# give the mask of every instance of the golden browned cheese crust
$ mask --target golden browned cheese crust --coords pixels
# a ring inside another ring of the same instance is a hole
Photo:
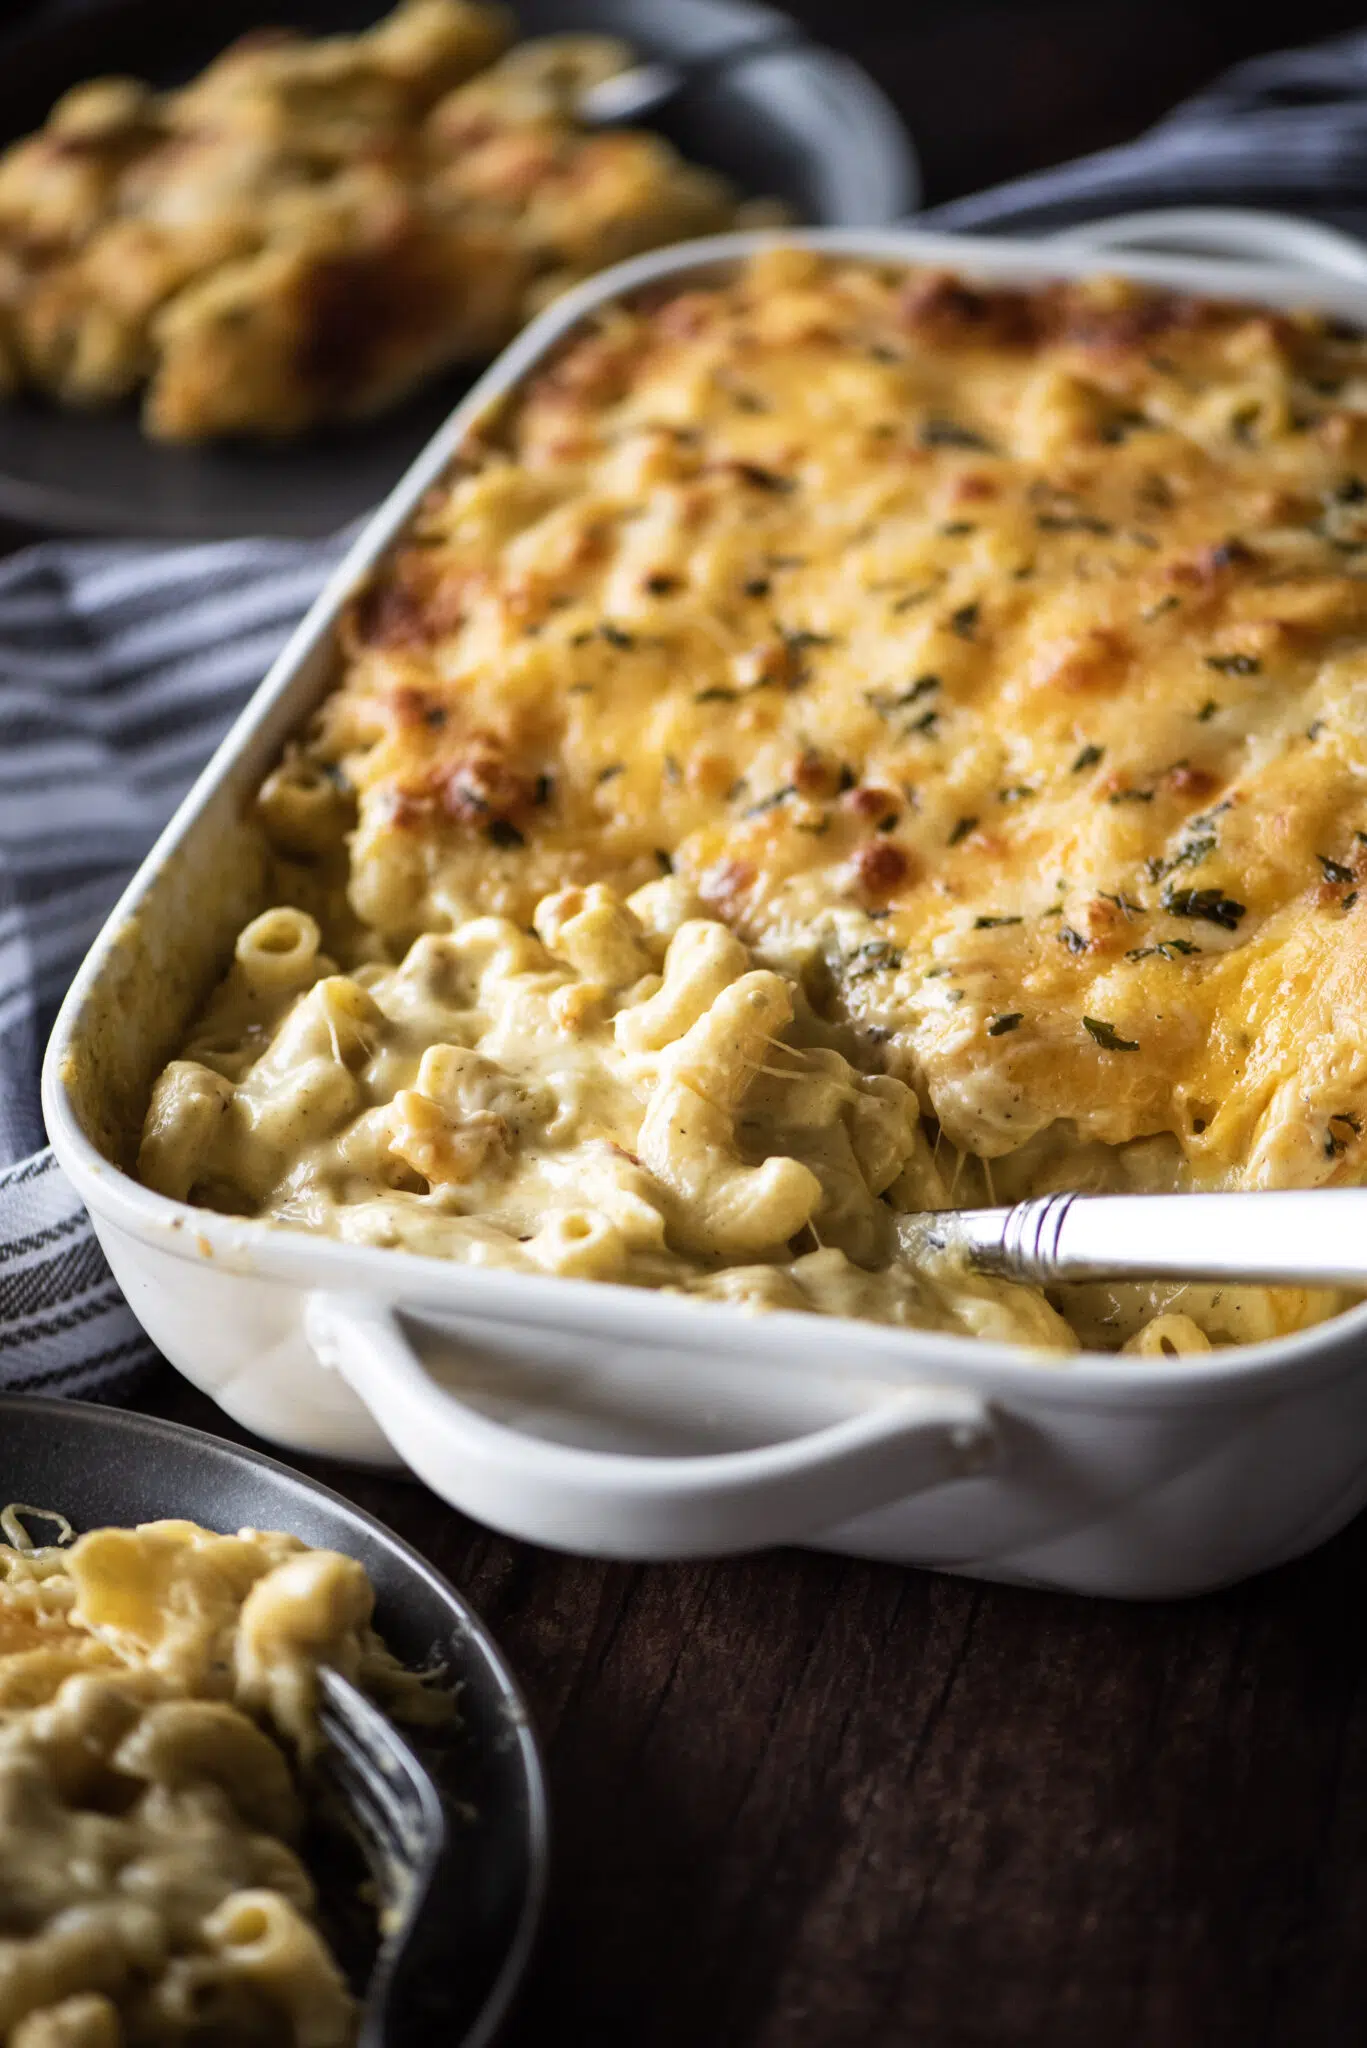
[[[431,496],[405,545],[350,610],[344,672],[306,751],[357,793],[350,894],[357,915],[394,944],[482,909],[526,920],[537,898],[569,882],[635,887],[669,866],[769,961],[801,976],[820,1012],[852,1025],[861,1060],[910,1079],[954,1146],[991,1160],[1068,1135],[1072,1179],[1108,1180],[1092,1153],[1167,1133],[1176,1180],[1263,1187],[1361,1179],[1367,1126],[1367,645],[1367,344],[1319,318],[1183,299],[1112,280],[1018,291],[779,250],[725,284],[668,293],[581,331]]]

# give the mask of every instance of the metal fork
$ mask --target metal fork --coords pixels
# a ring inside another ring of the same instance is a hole
[[[451,1932],[458,1923],[457,1872],[452,1830],[437,1784],[407,1742],[365,1695],[332,1668],[320,1669],[320,1725],[328,1745],[320,1765],[353,1817],[381,1896],[384,1939],[365,1996],[357,2048],[399,2048],[402,2042],[434,2039],[423,2015],[424,1989],[440,1991],[441,1968],[432,1969],[434,1940],[445,1934],[449,1965]]]
[[[1011,1209],[929,1212],[897,1218],[901,1253],[913,1261],[936,1251],[956,1250],[978,1269],[1037,1284],[1074,1280],[1148,1278],[1367,1288],[1367,1188],[1328,1189],[1131,1195],[1059,1193],[1023,1201]]]

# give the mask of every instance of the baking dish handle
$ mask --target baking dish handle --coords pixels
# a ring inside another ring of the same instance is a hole
[[[317,1292],[305,1310],[308,1341],[322,1364],[336,1368],[380,1422],[391,1442],[415,1473],[450,1504],[504,1533],[566,1550],[631,1559],[661,1559],[726,1553],[798,1542],[897,1500],[992,1467],[1000,1459],[1000,1440],[986,1404],[971,1395],[932,1388],[896,1388],[856,1415],[759,1448],[684,1456],[611,1452],[566,1445],[495,1421],[431,1378],[408,1339],[397,1311],[372,1297]]]
[[[1361,283],[1367,280],[1367,246],[1345,233],[1321,223],[1267,210],[1212,207],[1143,210],[1074,225],[1050,235],[1049,241],[1093,255],[1133,253],[1179,253],[1244,262],[1266,262]]]

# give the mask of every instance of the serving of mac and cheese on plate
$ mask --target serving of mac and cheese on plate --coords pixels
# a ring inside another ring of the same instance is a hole
[[[308,37],[285,28],[256,28],[230,46],[187,85],[161,93],[134,77],[92,78],[63,94],[42,128],[0,153],[0,396],[34,390],[74,409],[112,408],[141,391],[143,427],[156,440],[195,443],[229,435],[279,439],[385,411],[448,367],[493,354],[540,305],[578,279],[634,252],[737,224],[747,206],[721,176],[686,162],[662,137],[638,129],[595,133],[578,117],[580,95],[635,63],[633,48],[615,36],[562,34],[519,43],[513,14],[481,0],[406,0],[361,34]]]
[[[14,2048],[130,2048],[144,2043],[271,2044],[271,2048],[347,2048],[354,2040],[358,2007],[319,1926],[316,1886],[300,1855],[307,1806],[298,1768],[319,1749],[315,1704],[318,1665],[333,1665],[407,1720],[449,1720],[453,1702],[398,1665],[370,1625],[374,1594],[359,1562],[275,1531],[220,1535],[185,1520],[88,1531],[69,1546],[34,1547],[25,1525],[35,1511],[6,1509],[0,1560],[0,2036]]]
[[[1297,1289],[1087,1285],[1041,1293],[893,1256],[894,1214],[1052,1191],[1328,1185],[1362,1180],[1367,1111],[1360,888],[1366,876],[1367,343],[1340,323],[1105,279],[989,287],[950,273],[777,247],[727,275],[607,304],[483,421],[345,616],[337,685],[259,791],[275,899],[242,931],[231,968],[152,1091],[138,1170],[160,1192],[233,1214],[454,1259],[1005,1338],[1037,1347],[1188,1351],[1285,1334],[1331,1315],[1339,1298]]]

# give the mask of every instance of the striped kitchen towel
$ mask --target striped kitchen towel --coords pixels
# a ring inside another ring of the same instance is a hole
[[[333,565],[342,543],[251,541],[154,550],[136,543],[46,543],[0,563],[0,1388],[118,1397],[154,1355],[112,1279],[80,1202],[45,1146],[36,1088],[41,1051],[63,992],[118,893]]]
[[[0,1386],[118,1399],[152,1356],[105,1265],[79,1202],[43,1145],[36,1090],[40,1051],[62,992],[117,893],[338,556],[342,544],[253,541],[168,550],[132,544],[46,544],[0,565]],[[1245,64],[1138,142],[939,209],[925,219],[953,228],[1027,230],[1149,205],[1227,202],[1283,207],[1367,233],[1367,33]]]

